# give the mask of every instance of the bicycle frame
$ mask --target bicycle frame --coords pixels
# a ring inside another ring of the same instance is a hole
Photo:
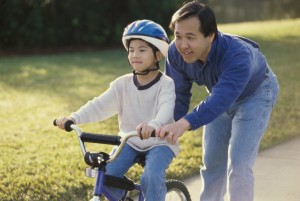
[[[82,153],[84,157],[85,163],[93,168],[87,168],[86,176],[91,177],[96,177],[94,188],[94,197],[89,201],[100,201],[100,196],[104,196],[111,201],[117,201],[110,192],[106,191],[105,185],[110,186],[116,186],[116,188],[123,189],[125,193],[121,201],[127,200],[127,196],[128,192],[135,190],[139,191],[139,196],[138,200],[143,201],[144,199],[143,195],[141,191],[141,185],[132,181],[126,177],[122,178],[115,177],[111,176],[105,174],[106,168],[107,163],[114,161],[118,156],[120,152],[129,138],[136,136],[138,136],[137,132],[135,131],[122,136],[97,134],[82,132],[76,125],[72,124],[72,121],[68,122],[68,120],[65,124],[66,131],[71,132],[69,131],[75,130],[78,136],[79,141]],[[167,192],[166,199],[170,200],[183,201],[191,201],[191,197],[187,188],[181,181],[175,179],[171,179],[166,181]],[[98,143],[102,144],[119,145],[115,152],[111,155],[104,152],[93,153],[87,152],[85,147],[84,142]],[[138,160],[137,163],[141,163],[143,167],[143,161]],[[52,125],[57,126],[55,119]],[[150,137],[155,137],[154,131]],[[92,171],[95,176],[91,176]]]
[[[104,195],[108,200],[113,201],[119,201],[113,197],[110,192],[107,191],[104,187],[105,174],[104,171],[98,171],[98,173],[96,177],[96,180],[94,188],[94,196],[92,200],[90,201],[99,201],[99,197],[100,195]],[[136,190],[140,192],[139,195],[139,201],[143,201],[144,199],[143,194],[141,192],[141,187],[140,185],[135,183],[135,189],[133,190]],[[127,190],[125,193],[126,196],[127,192]]]
[[[104,195],[108,200],[113,201],[118,201],[111,193],[104,188],[104,184],[106,179],[105,171],[106,163],[109,163],[115,160],[124,146],[127,140],[132,137],[138,136],[137,132],[135,131],[125,135],[121,137],[119,136],[113,136],[107,135],[104,137],[110,137],[110,139],[106,141],[99,138],[102,136],[98,134],[91,134],[83,133],[86,135],[88,135],[95,139],[93,139],[86,137],[83,141],[83,134],[81,131],[76,125],[71,125],[70,127],[77,133],[82,154],[83,154],[84,158],[88,152],[87,152],[85,147],[84,142],[90,142],[95,143],[100,141],[104,144],[108,144],[117,145],[119,140],[121,142],[120,143],[117,149],[112,156],[110,156],[108,160],[104,161],[106,160],[103,158],[98,158],[98,160],[104,164],[102,167],[99,167],[95,169],[96,173],[96,179],[94,187],[94,195],[91,201],[98,201],[100,200],[99,196]],[[140,191],[139,192],[139,201],[143,201],[144,199],[143,195],[141,192],[141,188],[140,184],[134,183],[134,190]],[[101,136],[97,139],[94,138],[96,136]],[[126,190],[125,195],[129,192]]]

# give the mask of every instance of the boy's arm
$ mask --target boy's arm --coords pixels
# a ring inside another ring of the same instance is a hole
[[[90,101],[89,101],[77,111],[73,113],[72,113],[70,117],[75,120],[76,124],[80,124],[85,123],[100,121],[104,120],[114,115],[118,112],[119,106],[119,100],[115,85],[111,84],[110,88],[105,91],[104,93]]]

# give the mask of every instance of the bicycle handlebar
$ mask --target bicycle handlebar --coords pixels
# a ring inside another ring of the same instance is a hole
[[[138,136],[137,131],[130,132],[130,133],[120,136],[104,134],[98,134],[82,132],[81,131],[78,126],[77,127],[75,124],[65,125],[65,128],[71,131],[73,130],[77,133],[79,142],[83,156],[85,156],[87,152],[85,147],[84,142],[97,143],[103,144],[118,145],[117,149],[107,162],[108,163],[114,161],[118,156],[129,138]],[[57,126],[56,122],[56,118],[53,122],[53,126]],[[151,137],[155,137],[155,132],[152,132]],[[71,121],[70,121],[70,122],[74,123]]]

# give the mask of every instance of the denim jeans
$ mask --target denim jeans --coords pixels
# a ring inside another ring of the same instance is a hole
[[[253,167],[259,148],[260,142],[268,124],[271,112],[275,104],[279,90],[279,86],[275,75],[269,70],[265,79],[256,90],[253,95],[233,104],[228,111],[224,113],[208,125],[204,126],[203,135],[203,166],[200,171],[202,179],[202,186],[200,198],[201,201],[223,201],[228,186],[228,193],[230,201],[253,201],[254,197],[254,184]]]
[[[158,146],[154,147],[147,151],[143,152],[137,151],[127,144],[126,143],[120,154],[114,162],[107,164],[106,170],[106,174],[118,177],[122,177],[128,171],[130,167],[134,165],[136,156],[145,155],[146,160],[146,164],[144,167],[144,171],[140,179],[141,186],[142,192],[146,201],[164,201],[167,189],[165,184],[166,180],[165,178],[166,170],[174,157],[175,156],[172,150],[167,146]],[[115,195],[117,199],[121,199],[124,193],[124,191],[111,187],[106,187],[106,189],[114,195]]]

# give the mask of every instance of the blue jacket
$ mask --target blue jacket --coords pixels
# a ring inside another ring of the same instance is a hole
[[[264,56],[260,51],[258,44],[248,39],[243,37],[225,34],[219,32],[218,35],[214,40],[207,61],[203,65],[199,60],[193,63],[187,64],[182,58],[175,46],[175,42],[171,42],[166,61],[165,71],[167,75],[174,79],[176,94],[176,103],[174,115],[175,121],[183,117],[189,122],[192,130],[194,130],[213,121],[216,117],[228,110],[234,103],[252,95],[261,82],[265,79],[265,74],[269,67]],[[191,95],[191,90],[193,82],[199,85],[204,85],[209,93],[208,97],[193,109],[191,113],[187,114],[189,109]]]

